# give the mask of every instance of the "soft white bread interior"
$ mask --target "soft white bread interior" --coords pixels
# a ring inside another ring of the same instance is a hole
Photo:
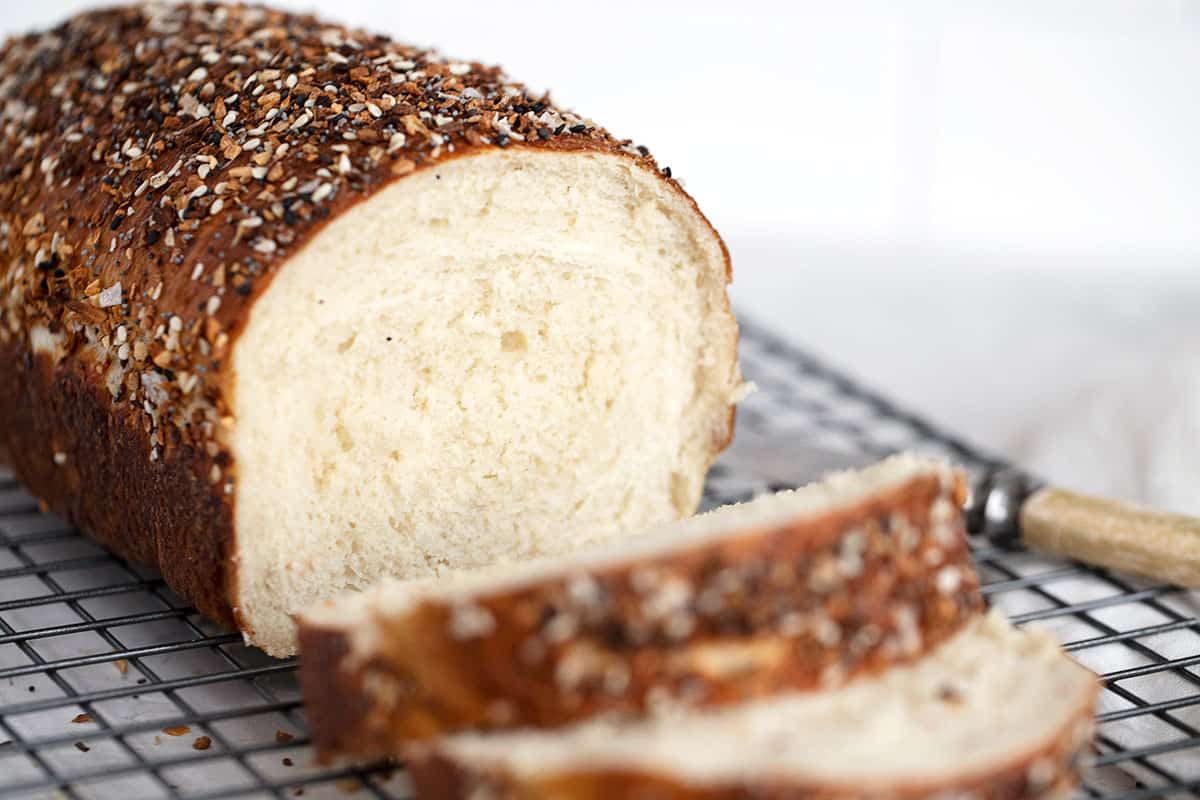
[[[419,780],[434,758],[459,773],[458,785],[493,790],[489,797],[543,797],[547,785],[599,791],[607,778],[677,787],[677,793],[647,794],[666,797],[753,796],[756,789],[795,787],[822,797],[950,797],[958,789],[1010,786],[1010,790],[993,796],[1042,797],[1060,792],[1073,773],[1072,760],[1089,740],[1096,679],[1064,654],[1047,633],[1019,631],[995,613],[979,617],[927,658],[830,691],[789,695],[718,711],[666,714],[639,722],[592,721],[559,731],[460,735],[414,749]],[[711,787],[721,787],[726,793],[704,795]]]
[[[632,159],[618,155],[511,148],[479,151],[409,175],[334,219],[275,276],[233,349],[233,429],[227,433],[239,482],[235,508],[238,613],[257,644],[278,656],[295,651],[293,612],[340,590],[364,588],[382,575],[416,578],[574,550],[589,542],[630,534],[695,511],[709,463],[727,440],[741,382],[736,365],[736,326],[726,300],[727,258],[719,238],[685,195]]]

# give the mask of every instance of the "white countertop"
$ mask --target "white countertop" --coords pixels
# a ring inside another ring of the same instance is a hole
[[[1200,358],[1200,271],[1186,254],[1116,253],[1106,254],[956,249],[914,245],[811,242],[755,236],[731,239],[735,260],[734,300],[738,308],[978,444],[1015,457],[1050,478],[1085,489],[1197,511],[1190,488],[1200,472],[1200,459],[1190,457],[1190,448],[1200,442],[1190,428],[1200,424]]]

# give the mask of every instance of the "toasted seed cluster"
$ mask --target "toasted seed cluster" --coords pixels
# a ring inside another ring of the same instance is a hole
[[[626,568],[579,573],[544,587],[532,587],[514,594],[512,618],[525,621],[515,650],[525,670],[544,671],[571,705],[598,703],[597,695],[624,696],[632,680],[630,654],[649,651],[667,653],[701,643],[685,657],[675,657],[668,672],[678,679],[658,686],[662,702],[702,703],[721,680],[765,662],[786,663],[824,687],[835,686],[857,673],[918,656],[981,609],[978,578],[969,565],[954,473],[946,469],[935,492],[880,504],[841,521],[837,535],[804,540],[787,530],[767,534],[760,552],[732,558],[700,551],[688,557],[673,553]],[[447,608],[447,636],[460,643],[512,634],[495,623],[510,598],[499,596],[458,603]]]
[[[498,68],[456,61],[379,37],[260,7],[153,4],[85,13],[50,31],[9,40],[0,52],[0,343],[23,340],[28,370],[36,353],[80,361],[103,381],[114,404],[136,412],[149,438],[151,461],[175,441],[204,446],[212,460],[210,480],[233,489],[228,458],[218,458],[221,425],[230,421],[222,396],[222,366],[249,304],[283,261],[330,217],[397,177],[477,148],[521,146],[623,152],[656,170],[647,153],[506,78]]]

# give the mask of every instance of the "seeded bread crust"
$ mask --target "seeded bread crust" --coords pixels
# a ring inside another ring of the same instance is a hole
[[[336,626],[300,617],[301,681],[315,744],[322,753],[369,758],[396,756],[404,742],[467,729],[552,728],[602,713],[639,714],[663,701],[704,706],[727,704],[784,690],[824,687],[919,656],[958,630],[983,607],[958,511],[967,491],[960,474],[921,472],[854,505],[776,527],[741,530],[651,556],[621,560],[577,574],[556,573],[534,581],[457,600],[424,600],[403,614],[379,610]]]
[[[147,5],[84,13],[47,32],[11,39],[0,50],[0,445],[21,481],[49,507],[126,558],[157,566],[170,586],[209,616],[254,634],[237,614],[234,516],[237,470],[225,440],[234,388],[229,356],[254,304],[284,265],[332,219],[402,177],[456,158],[502,147],[617,154],[660,176],[675,191],[683,191],[642,149],[510,81],[496,67],[460,62],[314,19],[248,5]],[[733,409],[727,427],[711,432],[712,457],[729,443]]]
[[[410,746],[406,766],[418,799],[427,800],[606,800],[613,798],[637,798],[641,800],[936,800],[1046,800],[1068,797],[1080,778],[1080,762],[1088,750],[1094,729],[1092,693],[1067,725],[1055,732],[1049,741],[1031,743],[1029,750],[1016,759],[975,774],[951,774],[933,784],[890,784],[873,788],[862,784],[804,783],[767,779],[735,785],[699,785],[686,783],[668,773],[633,770],[588,769],[528,778],[461,762],[438,750],[435,744]]]

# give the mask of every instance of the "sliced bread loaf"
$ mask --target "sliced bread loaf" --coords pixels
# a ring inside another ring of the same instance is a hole
[[[662,715],[636,722],[590,721],[556,732],[528,731],[494,734],[462,734],[436,743],[411,746],[409,766],[419,798],[443,800],[597,800],[627,797],[641,800],[850,799],[1029,800],[1064,796],[1077,779],[1078,760],[1090,740],[1097,682],[1092,674],[1065,656],[1048,634],[1017,631],[997,614],[981,616],[927,657],[830,691],[788,695],[722,710]]]
[[[301,616],[301,677],[316,745],[324,752],[370,757],[395,755],[404,741],[472,728],[555,727],[605,712],[639,714],[662,702],[707,705],[730,703],[783,690],[835,686],[850,676],[918,656],[953,633],[983,606],[962,530],[963,478],[946,466],[909,456],[897,456],[858,472],[837,473],[820,483],[714,511],[621,543],[588,549],[572,556],[491,570],[436,584],[391,583],[318,606]]]
[[[277,656],[295,652],[294,611],[345,589],[364,588],[384,574],[410,578],[576,549],[578,538],[613,538],[695,512],[708,466],[728,441],[741,382],[736,363],[737,328],[726,298],[730,259],[721,240],[679,184],[641,149],[479,62],[460,61],[311,17],[239,3],[143,3],[82,13],[43,33],[10,38],[0,49],[0,442],[20,479],[47,505],[125,557],[154,564],[175,592]]]

